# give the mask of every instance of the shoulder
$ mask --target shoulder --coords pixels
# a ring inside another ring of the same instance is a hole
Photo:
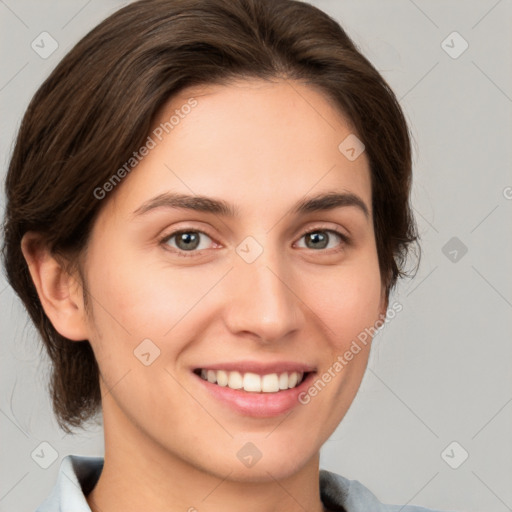
[[[59,470],[56,483],[50,494],[41,504],[35,512],[66,512],[70,510],[74,512],[91,512],[85,497],[92,489],[98,480],[102,470],[104,459],[101,457],[91,457],[75,455],[67,455],[62,459]]]
[[[381,503],[378,499],[370,490],[357,480],[350,480],[338,474],[325,470],[320,469],[320,489],[322,502],[328,510],[344,512],[365,512],[369,510],[373,512],[442,512],[442,511],[411,505],[394,505]]]

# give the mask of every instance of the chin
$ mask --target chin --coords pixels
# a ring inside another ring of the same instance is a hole
[[[235,460],[227,461],[227,470],[223,473],[223,477],[229,473],[228,479],[233,481],[253,483],[262,483],[274,480],[284,480],[298,472],[307,464],[311,461],[314,456],[309,453],[299,453],[292,451],[286,449],[290,444],[284,444],[285,449],[282,449],[275,450],[268,449],[262,453],[259,459],[248,460],[244,463],[244,456],[243,452],[239,458],[235,452]]]

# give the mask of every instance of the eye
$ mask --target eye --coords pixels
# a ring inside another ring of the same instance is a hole
[[[201,231],[193,229],[182,229],[165,236],[160,241],[166,248],[181,257],[189,257],[198,256],[198,252],[208,248],[210,244],[206,243],[201,247],[201,238],[205,237],[211,241],[213,241],[211,237],[205,233]],[[301,238],[305,238],[306,242],[306,249],[320,250],[325,249],[333,249],[329,244],[337,238],[339,242],[332,252],[337,252],[342,250],[349,242],[349,238],[344,234],[332,229],[317,228],[303,234]]]
[[[212,240],[207,234],[201,231],[189,229],[191,230],[184,230],[176,231],[165,237],[161,240],[162,244],[170,246],[173,251],[179,256],[189,257],[195,255],[194,252],[207,248],[208,244],[204,247],[200,247],[202,237],[206,237],[207,239]],[[176,239],[174,247],[170,242],[174,239]],[[185,254],[188,252],[192,254]]]
[[[317,228],[304,234],[301,238],[305,238],[306,242],[306,248],[315,250],[322,249],[329,249],[328,244],[334,239],[338,238],[343,243],[338,243],[338,248],[333,251],[336,252],[342,250],[345,245],[348,244],[349,240],[347,236],[333,229],[327,229]]]

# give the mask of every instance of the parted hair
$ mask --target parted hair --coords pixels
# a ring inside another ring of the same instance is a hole
[[[21,240],[26,231],[37,231],[51,252],[64,258],[71,268],[77,265],[85,250],[95,218],[109,199],[97,200],[94,192],[145,143],[157,113],[170,98],[189,86],[228,83],[231,78],[295,79],[321,91],[340,111],[363,143],[370,164],[373,220],[380,272],[388,297],[398,278],[409,276],[404,266],[412,243],[419,239],[410,203],[412,179],[411,137],[402,109],[389,85],[334,19],[309,3],[293,0],[139,0],[124,6],[90,31],[62,59],[34,95],[24,115],[9,164],[5,185],[6,201],[2,255],[8,281],[23,302],[44,343],[51,361],[50,388],[54,411],[61,429],[69,432],[102,411],[98,367],[89,341],[71,341],[58,333],[44,311],[21,250]]]

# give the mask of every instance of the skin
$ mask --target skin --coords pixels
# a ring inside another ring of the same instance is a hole
[[[186,90],[166,104],[154,126],[167,119],[193,95],[198,104],[103,201],[107,201],[94,226],[83,262],[91,311],[85,311],[80,280],[65,273],[60,263],[35,242],[38,234],[28,233],[23,240],[23,251],[45,310],[58,332],[72,340],[89,339],[100,366],[105,437],[105,465],[98,483],[87,499],[93,512],[136,511],[240,511],[323,511],[319,490],[319,450],[343,418],[357,392],[367,364],[370,342],[309,404],[296,406],[291,413],[269,418],[248,418],[210,397],[190,369],[225,361],[293,361],[313,365],[320,376],[366,327],[372,326],[386,313],[387,299],[380,275],[372,221],[370,172],[366,153],[350,162],[337,147],[353,130],[323,94],[299,82],[247,80]],[[132,213],[147,200],[164,192],[208,195],[238,206],[237,218],[163,207],[135,217]],[[299,216],[288,213],[295,201],[328,191],[356,193],[369,208],[369,219],[353,205]],[[181,246],[177,238],[162,242],[162,238],[181,228],[204,232],[194,257],[178,257]],[[160,349],[160,356],[147,367],[134,355],[134,349],[147,337]],[[234,250],[249,235],[261,245],[263,253],[250,265]],[[320,249],[308,243],[307,233],[336,229],[350,237],[348,244],[329,232],[329,246]],[[257,446],[263,457],[249,469],[235,455],[248,440]]]

